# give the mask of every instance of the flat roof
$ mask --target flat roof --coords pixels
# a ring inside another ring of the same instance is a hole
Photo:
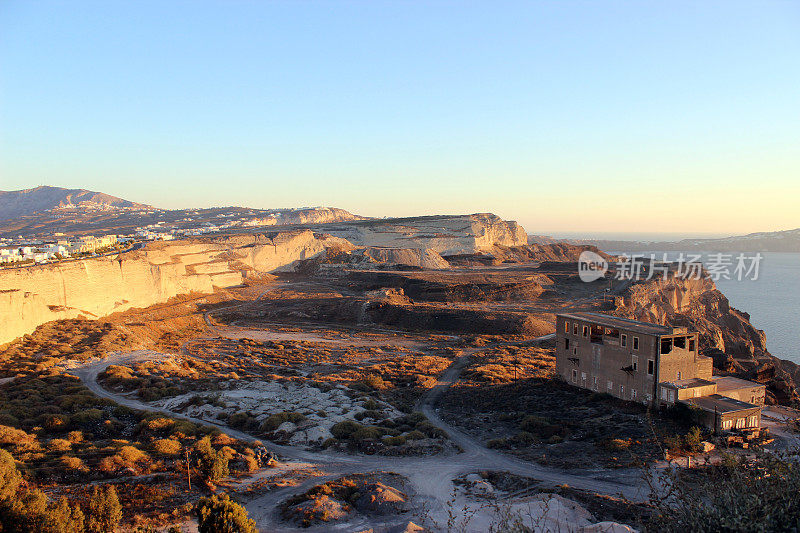
[[[641,321],[604,314],[589,312],[577,312],[573,313],[560,313],[556,315],[577,320],[593,322],[598,325],[634,331],[652,335],[669,335],[674,333],[677,328]]]
[[[717,394],[682,400],[681,401],[685,403],[692,404],[706,411],[711,412],[725,413],[746,410],[756,408],[760,408],[759,406]]]
[[[667,382],[662,382],[662,384],[670,385],[675,387],[678,389],[685,389],[713,385],[716,383],[702,378],[688,378],[685,379]]]
[[[765,385],[758,383],[730,376],[714,376],[710,379],[717,383],[717,390],[718,392],[741,389],[759,387],[765,387]]]

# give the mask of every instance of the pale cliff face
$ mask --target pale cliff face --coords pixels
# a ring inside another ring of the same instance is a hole
[[[525,232],[516,223],[503,221],[491,213],[463,216],[427,217],[355,224],[331,235],[316,234],[309,230],[279,232],[272,234],[250,234],[186,241],[149,243],[144,250],[120,255],[25,268],[0,270],[0,343],[8,342],[49,321],[80,316],[96,318],[135,307],[146,307],[178,295],[193,293],[210,293],[217,287],[238,286],[250,273],[266,273],[293,268],[295,262],[316,257],[330,247],[345,251],[365,246],[365,253],[375,261],[405,264],[427,268],[448,268],[448,263],[441,255],[468,254],[490,249],[496,245],[513,246],[526,243]],[[343,238],[342,233],[353,238],[354,242]]]
[[[524,230],[515,222],[505,221],[492,214],[474,214],[459,216],[439,216],[378,220],[326,229],[332,234],[345,239],[356,245],[368,247],[382,247],[400,249],[428,249],[442,256],[470,254],[491,250],[494,245],[515,246],[527,244],[527,237]]]
[[[323,252],[329,240],[307,231],[278,234],[275,238],[234,242],[157,243],[143,251],[118,256],[96,258],[35,267],[4,270],[0,272],[0,342],[7,342],[33,330],[37,326],[48,321],[79,316],[95,318],[136,307],[146,307],[178,295],[192,293],[211,293],[215,287],[227,287],[241,284],[248,268],[258,272],[270,272]]]

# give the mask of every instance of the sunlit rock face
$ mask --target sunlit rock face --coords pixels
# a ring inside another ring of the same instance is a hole
[[[149,243],[144,249],[124,254],[0,271],[0,343],[12,340],[49,321],[80,316],[95,318],[136,307],[147,307],[181,294],[213,292],[214,287],[229,287],[241,284],[247,276],[292,269],[297,262],[321,256],[329,248],[346,251],[360,249],[373,261],[408,265],[428,269],[441,269],[450,266],[441,255],[471,253],[490,249],[496,245],[513,246],[526,243],[526,233],[516,223],[504,221],[491,213],[461,216],[444,216],[344,222],[342,228],[331,228],[330,234],[301,230],[216,237],[183,241]],[[321,218],[337,217],[342,214],[331,211]]]
[[[519,246],[527,244],[527,236],[523,228],[513,221],[505,221],[493,214],[482,213],[469,215],[448,215],[363,221],[326,228],[326,232],[345,239],[358,246],[432,250],[442,256],[468,254],[491,250],[495,245],[510,246]]]
[[[217,287],[228,287],[240,284],[250,273],[263,273],[291,267],[292,263],[320,254],[333,242],[343,245],[340,239],[314,235],[311,231],[282,232],[273,236],[257,235],[188,242],[152,243],[143,250],[126,254],[0,271],[0,342],[6,342],[31,331],[37,326],[48,321],[79,316],[95,318],[136,307],[144,307],[165,301],[174,296],[191,293],[210,293]]]

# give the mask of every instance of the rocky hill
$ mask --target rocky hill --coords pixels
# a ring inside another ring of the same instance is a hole
[[[37,188],[14,191],[0,191],[0,220],[11,219],[27,215],[63,208],[88,208],[100,210],[127,209],[146,209],[150,206],[133,202],[103,193],[81,189],[68,189],[57,187],[41,186]]]
[[[701,349],[704,354],[713,357],[715,373],[727,373],[766,384],[769,402],[786,404],[800,400],[800,367],[792,362],[779,359],[767,352],[765,334],[750,323],[748,314],[731,307],[728,300],[716,287],[711,279],[655,279],[632,284],[617,302],[616,314],[630,318],[673,326],[685,326],[701,333]]]

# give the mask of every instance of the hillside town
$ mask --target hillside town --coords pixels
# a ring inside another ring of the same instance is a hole
[[[92,236],[84,236],[72,238],[61,237],[51,241],[32,240],[23,238],[16,239],[0,239],[0,265],[10,265],[19,266],[52,262],[67,259],[91,256],[118,250],[131,243],[133,239],[112,234],[98,237]]]

